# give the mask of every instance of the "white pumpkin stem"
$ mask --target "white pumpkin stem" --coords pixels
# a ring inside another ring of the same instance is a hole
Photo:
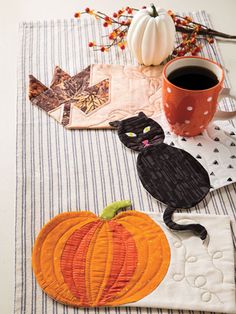
[[[157,17],[159,15],[154,4],[153,3],[151,4],[150,5],[153,10],[152,18],[153,17]]]

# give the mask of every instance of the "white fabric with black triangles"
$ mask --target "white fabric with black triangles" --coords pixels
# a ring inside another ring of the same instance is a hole
[[[205,168],[208,172],[211,184],[213,190],[220,188],[236,181],[236,130],[230,122],[226,121],[218,121],[211,123],[203,133],[194,137],[186,137],[178,136],[171,132],[168,124],[163,114],[156,119],[155,120],[162,126],[165,131],[165,142],[168,144],[185,150],[194,156]]]

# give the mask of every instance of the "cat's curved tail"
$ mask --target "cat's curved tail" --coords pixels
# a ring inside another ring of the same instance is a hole
[[[207,237],[207,231],[205,227],[200,224],[187,224],[185,225],[176,223],[172,220],[172,216],[174,212],[175,212],[177,208],[175,208],[168,206],[164,212],[163,219],[166,225],[171,229],[177,231],[191,231],[203,240],[205,240]]]

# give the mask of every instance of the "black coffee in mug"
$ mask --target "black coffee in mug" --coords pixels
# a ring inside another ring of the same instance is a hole
[[[213,72],[206,68],[198,66],[185,66],[175,70],[169,74],[168,79],[171,83],[178,87],[185,89],[194,90],[203,90],[208,89],[214,86],[219,82],[217,77]]]

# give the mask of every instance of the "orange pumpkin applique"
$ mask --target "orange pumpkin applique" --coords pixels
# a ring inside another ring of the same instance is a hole
[[[32,265],[37,280],[42,289],[52,298],[64,304],[80,307],[115,306],[137,301],[149,294],[159,285],[166,275],[170,261],[170,248],[166,237],[161,227],[157,224],[146,214],[132,210],[116,214],[119,209],[131,206],[130,201],[118,201],[106,207],[100,217],[90,212],[71,212],[59,214],[45,225],[37,237],[32,254]]]

